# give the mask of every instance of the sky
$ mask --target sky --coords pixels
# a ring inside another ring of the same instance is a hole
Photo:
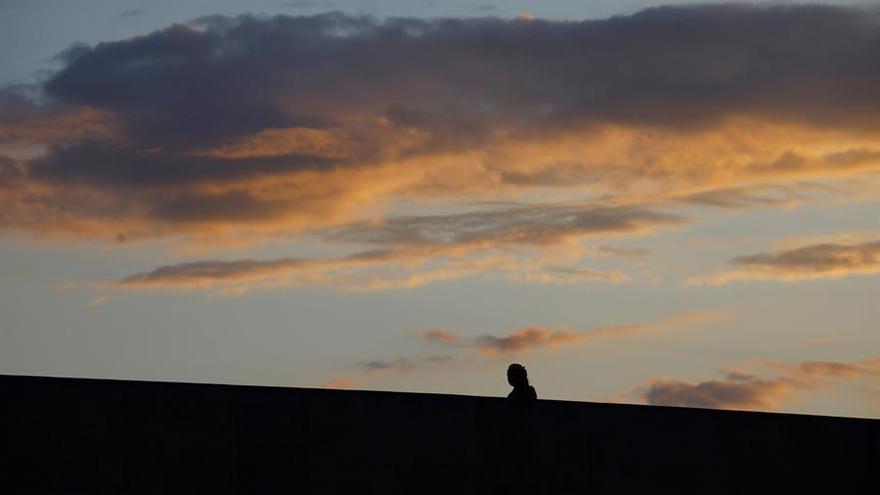
[[[523,362],[540,398],[880,418],[880,283],[880,10],[869,3],[767,4],[611,2],[179,1],[0,1],[0,373],[506,396],[506,366]]]

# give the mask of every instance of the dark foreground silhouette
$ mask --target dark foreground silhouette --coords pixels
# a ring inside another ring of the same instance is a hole
[[[513,363],[508,367],[507,374],[508,383],[515,388],[509,393],[508,398],[521,401],[537,400],[537,395],[535,389],[529,383],[527,371],[523,365],[517,363]]]
[[[676,494],[761,493],[870,493],[877,485],[877,468],[880,464],[880,421],[873,420],[626,405],[534,400],[527,408],[510,399],[447,395],[28,377],[0,376],[0,465],[3,493],[128,494],[195,493],[225,494],[236,493],[478,494],[659,493],[669,490]]]

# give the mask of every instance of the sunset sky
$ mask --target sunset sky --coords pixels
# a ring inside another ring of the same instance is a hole
[[[214,1],[0,1],[0,373],[429,392],[505,396],[507,364],[523,362],[540,398],[791,412],[880,418],[880,11],[875,2],[741,4],[626,1]]]

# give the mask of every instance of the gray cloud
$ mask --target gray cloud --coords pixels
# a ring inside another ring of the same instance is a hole
[[[846,363],[826,361],[808,361],[797,363],[787,363],[768,360],[767,365],[783,373],[780,377],[760,378],[750,373],[739,371],[730,372],[722,379],[697,382],[663,379],[651,381],[647,386],[638,388],[643,399],[649,404],[655,405],[731,409],[749,409],[776,410],[782,403],[795,399],[798,391],[824,389],[841,380],[880,375],[880,358],[870,358],[858,362]]]
[[[785,399],[791,391],[787,383],[776,380],[743,379],[740,375],[728,380],[714,380],[696,383],[677,381],[659,381],[651,384],[644,396],[647,403],[653,405],[717,408],[774,409],[778,401]]]
[[[766,118],[849,126],[874,126],[880,100],[877,88],[880,69],[873,55],[880,49],[875,10],[819,6],[761,6],[735,5],[659,7],[629,16],[579,22],[511,21],[490,18],[429,20],[353,17],[337,13],[308,17],[209,17],[139,37],[78,50],[44,88],[58,100],[113,110],[121,116],[129,133],[141,142],[179,148],[211,143],[275,127],[324,127],[338,124],[336,108],[380,115],[387,112],[394,124],[429,129],[483,128],[489,123],[502,123],[539,132],[556,127],[608,122],[684,127],[715,121],[731,114],[753,114]],[[470,145],[465,132],[443,141],[443,145]]]
[[[416,368],[416,365],[412,363],[409,359],[403,358],[392,361],[385,361],[375,360],[361,363],[360,366],[367,375],[392,371],[403,372],[407,372]]]
[[[29,175],[31,179],[43,182],[58,182],[66,184],[79,184],[109,188],[153,188],[165,186],[182,186],[207,182],[222,183],[264,176],[281,175],[295,171],[329,169],[339,161],[323,157],[298,154],[266,157],[228,158],[205,156],[191,156],[160,153],[141,147],[121,146],[102,141],[86,140],[67,146],[58,147],[51,153],[30,162]]]
[[[740,268],[691,277],[686,283],[690,285],[720,285],[737,281],[760,280],[777,280],[790,281],[829,278],[880,273],[880,241],[873,240],[863,242],[810,244],[805,246],[782,250],[774,253],[763,253],[737,257],[730,261]]]
[[[434,355],[432,356],[417,358],[399,358],[392,360],[374,360],[361,362],[356,365],[367,375],[377,375],[391,372],[404,373],[427,366],[436,366],[449,364],[454,361],[454,357],[450,355]]]
[[[259,286],[274,281],[326,284],[352,288],[373,289],[397,287],[461,277],[492,270],[511,271],[511,278],[527,281],[548,282],[557,280],[572,283],[588,281],[617,282],[628,281],[629,277],[622,272],[547,266],[554,258],[544,259],[540,253],[530,261],[518,259],[515,251],[553,249],[586,235],[635,235],[660,227],[685,223],[685,218],[637,207],[605,207],[590,205],[531,205],[492,211],[447,215],[393,217],[378,225],[359,223],[344,228],[321,232],[327,240],[377,245],[378,248],[339,257],[309,258],[280,258],[272,260],[199,261],[165,266],[116,280],[119,287],[168,289],[187,288],[213,289],[224,286]],[[152,214],[173,216],[175,222],[205,222],[214,219],[265,217],[280,207],[255,200],[242,190],[210,199],[199,197],[166,198],[167,212],[160,210]]]
[[[697,203],[727,209],[735,210],[758,206],[778,206],[792,203],[793,199],[787,196],[785,191],[775,191],[775,196],[767,195],[767,187],[757,191],[753,188],[722,188],[687,195],[681,199],[686,202]]]
[[[117,17],[123,18],[127,18],[136,17],[140,15],[144,12],[143,9],[130,9],[119,13]]]
[[[428,244],[445,245],[488,242],[521,245],[545,245],[557,243],[564,237],[609,234],[636,233],[655,227],[684,224],[686,219],[678,215],[656,212],[642,207],[586,205],[551,205],[519,206],[495,210],[445,215],[403,216],[390,218],[380,223],[360,223],[329,231],[327,235],[328,240],[383,245],[417,245]]]
[[[772,254],[758,254],[734,258],[733,263],[747,267],[776,269],[784,273],[805,273],[809,274],[833,272],[837,270],[858,270],[866,268],[880,268],[880,240],[856,245],[824,244],[807,246]]]

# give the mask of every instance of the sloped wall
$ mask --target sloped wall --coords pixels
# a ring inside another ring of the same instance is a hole
[[[504,399],[446,395],[54,378],[1,376],[3,484],[26,487],[21,493],[409,493],[616,493],[673,489],[677,493],[737,493],[796,492],[871,493],[880,479],[880,421],[873,420],[555,401],[515,404]]]

